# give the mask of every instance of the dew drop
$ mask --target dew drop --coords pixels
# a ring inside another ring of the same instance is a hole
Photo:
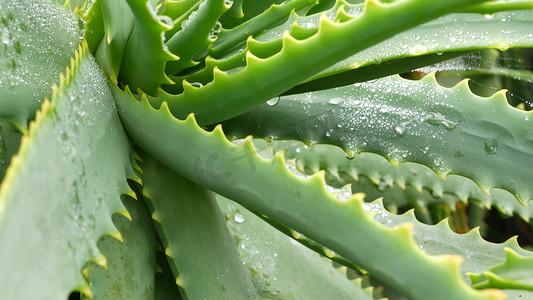
[[[220,33],[222,29],[222,26],[220,22],[218,21],[217,21],[214,26],[211,32],[216,35]]]
[[[194,87],[199,88],[203,87],[203,84],[199,82],[193,82],[189,84]]]
[[[448,130],[452,129],[457,127],[457,123],[447,119],[446,118],[445,116],[439,113],[429,113],[429,114],[425,116],[422,120],[430,124],[437,125],[441,125],[445,127]]]
[[[267,101],[266,103],[270,106],[274,106],[279,103],[280,97],[277,97],[273,98]]]
[[[235,213],[233,217],[233,220],[237,223],[242,223],[246,220],[245,219],[243,215],[239,213]]]
[[[172,27],[174,26],[174,22],[173,21],[170,17],[163,15],[159,16],[158,17],[159,21],[164,24],[168,26],[168,27]]]
[[[484,149],[487,154],[492,155],[497,154],[499,142],[495,139],[492,139],[492,140],[484,142]]]
[[[410,49],[409,53],[412,55],[419,55],[427,52],[427,47],[423,45],[417,44],[412,48]]]
[[[2,34],[1,39],[3,44],[7,45],[9,44],[11,40],[10,37],[9,32],[5,31],[3,31]]]
[[[401,135],[405,134],[407,125],[406,122],[402,122],[404,123],[401,123],[395,126],[395,131],[400,135]]]
[[[340,97],[336,97],[331,99],[327,102],[329,103],[332,104],[339,104],[343,102],[344,100],[344,98]]]
[[[327,138],[328,137],[331,137],[333,133],[334,130],[332,129],[328,129],[325,134]]]

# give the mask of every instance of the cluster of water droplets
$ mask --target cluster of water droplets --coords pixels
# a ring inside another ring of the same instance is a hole
[[[50,95],[50,86],[58,81],[59,73],[65,71],[65,67],[69,65],[70,58],[79,45],[81,35],[79,21],[64,7],[46,2],[36,1],[26,1],[22,3],[16,2],[5,3],[0,11],[0,90],[6,96],[4,100],[20,99],[21,105],[28,105],[36,108],[45,97]]]
[[[209,39],[213,41],[217,39],[218,34],[222,31],[222,24],[218,21],[217,20],[209,35]]]

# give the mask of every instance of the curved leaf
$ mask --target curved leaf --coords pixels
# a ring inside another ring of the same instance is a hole
[[[468,179],[460,176],[450,175],[444,180],[427,167],[413,163],[403,163],[395,167],[380,156],[372,153],[360,153],[352,159],[347,159],[344,152],[340,148],[329,145],[315,145],[309,147],[299,142],[276,141],[264,147],[272,147],[273,152],[284,150],[288,159],[295,159],[295,164],[301,172],[314,173],[324,170],[329,175],[328,179],[336,186],[352,185],[352,192],[364,192],[370,200],[382,197],[386,207],[413,207],[421,211],[425,210],[430,204],[443,204],[454,210],[457,203],[469,201],[487,208],[494,206],[502,213],[509,216],[516,214],[528,222],[533,216],[533,210],[519,203],[513,195],[506,191],[499,189],[493,189],[490,196],[483,192],[475,183]]]
[[[64,298],[74,289],[81,289],[90,294],[88,287],[81,274],[82,266],[91,260],[105,265],[105,260],[95,244],[102,234],[117,234],[110,216],[116,212],[127,213],[120,199],[121,193],[131,193],[125,178],[134,175],[130,162],[128,141],[120,123],[112,97],[102,73],[87,50],[85,42],[71,62],[65,76],[61,75],[59,88],[55,87],[51,103],[45,100],[35,122],[31,123],[29,135],[23,138],[19,152],[14,158],[0,187],[0,264],[5,272],[0,272],[0,299],[28,299],[37,296],[48,299]]]
[[[526,290],[533,291],[532,271],[533,263],[533,257],[525,257],[520,255],[510,248],[505,249],[507,256],[506,261],[486,271],[481,275],[470,274],[472,279],[473,287],[482,289],[489,288],[514,289]]]
[[[372,152],[380,154],[396,165],[401,162],[415,162],[428,166],[443,178],[449,174],[456,174],[472,179],[487,193],[493,188],[501,188],[510,192],[524,203],[533,197],[529,181],[531,169],[525,163],[533,154],[533,136],[531,132],[533,112],[521,111],[510,106],[502,92],[498,93],[487,99],[474,95],[465,80],[451,89],[440,86],[432,73],[419,81],[406,80],[397,76],[380,79],[376,81],[311,93],[281,97],[259,107],[244,115],[224,123],[225,131],[231,136],[244,137],[250,134],[271,139],[298,139],[310,144],[323,143],[338,145],[350,156],[358,152]]]
[[[242,261],[253,273],[254,284],[263,298],[276,299],[373,299],[371,288],[363,289],[360,280],[351,282],[341,271],[334,268],[329,260],[322,257],[286,236],[241,206],[222,197],[217,196],[220,208],[225,213],[228,230],[239,240],[238,250]]]
[[[157,223],[158,231],[175,278],[183,293],[184,298],[197,299],[250,299],[257,298],[256,292],[251,280],[251,275],[244,267],[234,246],[235,241],[227,229],[221,213],[212,194],[168,169],[146,154],[141,152],[142,166],[143,192],[152,212],[152,216]]]
[[[263,159],[256,154],[253,145],[249,141],[240,146],[235,146],[227,140],[219,127],[209,133],[200,129],[192,117],[184,121],[175,119],[165,104],[158,110],[153,109],[145,98],[138,103],[129,92],[124,93],[115,87],[115,93],[123,122],[131,137],[146,150],[175,171],[200,184],[224,196],[232,199],[256,213],[263,214],[289,227],[330,248],[352,262],[368,270],[371,274],[412,299],[442,298],[500,299],[501,295],[493,291],[483,294],[475,292],[466,286],[459,276],[460,259],[453,257],[431,257],[423,254],[413,241],[408,224],[392,229],[388,229],[371,220],[363,208],[361,195],[345,198],[338,198],[329,193],[324,185],[320,173],[309,179],[300,178],[289,171],[281,154],[277,154],[272,160]],[[135,126],[142,120],[144,127]],[[443,290],[436,296],[434,289]],[[185,143],[188,147],[179,147]]]
[[[172,84],[173,82],[169,79],[165,73],[165,67],[167,62],[179,59],[167,50],[163,43],[164,33],[172,28],[174,24],[167,24],[166,19],[158,16],[148,0],[139,1],[137,0],[125,0],[133,13],[134,19],[134,24],[132,33],[127,42],[118,79],[125,84],[130,86],[135,89],[140,89],[150,94],[155,94],[158,88],[163,84]]]
[[[454,10],[461,6],[479,3],[481,0],[457,0],[431,3],[428,7],[425,0],[410,0],[386,4],[374,1],[367,1],[364,13],[357,17],[339,22],[334,22],[326,17],[321,18],[319,28],[316,34],[299,39],[299,35],[293,36],[287,32],[283,34],[281,51],[271,56],[264,58],[250,51],[246,52],[246,68],[230,74],[218,70],[214,69],[214,81],[199,88],[185,82],[183,94],[173,95],[160,91],[159,96],[155,98],[150,97],[151,102],[156,108],[166,101],[177,118],[184,118],[193,111],[201,124],[209,124],[238,115],[267,100],[280,94],[295,85],[346,57],[382,41],[404,30]],[[354,43],[348,37],[357,38],[358,42]]]

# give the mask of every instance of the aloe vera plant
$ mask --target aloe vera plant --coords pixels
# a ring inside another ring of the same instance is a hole
[[[491,207],[505,216],[516,216],[528,224],[533,213],[526,203],[533,198],[533,116],[531,112],[531,54],[526,50],[533,47],[533,0],[263,0],[0,0],[0,175],[0,299],[62,299],[72,297],[107,299],[525,299],[533,296],[532,253],[519,245],[516,237],[499,244],[483,238],[478,227],[487,232],[494,230],[483,219]],[[445,86],[451,75],[470,78]]]

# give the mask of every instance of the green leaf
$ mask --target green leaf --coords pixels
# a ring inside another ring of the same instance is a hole
[[[115,234],[116,230],[111,220],[112,213],[119,212],[127,214],[120,198],[121,193],[131,193],[125,178],[133,174],[130,163],[128,140],[121,126],[113,99],[102,73],[87,50],[86,43],[77,53],[65,76],[61,75],[59,88],[55,88],[51,102],[45,101],[34,122],[30,126],[29,134],[23,138],[19,152],[14,158],[0,188],[0,265],[2,265],[0,299],[28,299],[36,297],[47,299],[66,298],[72,290],[77,289],[91,294],[81,274],[82,267],[90,260],[105,264],[105,259],[97,248],[96,242],[102,234]]]
[[[470,274],[472,281],[472,286],[479,289],[493,288],[506,289],[516,289],[533,291],[533,282],[532,278],[533,262],[533,257],[525,257],[520,255],[510,248],[506,248],[507,257],[506,261],[486,271],[482,275]]]
[[[472,179],[487,193],[493,188],[501,188],[510,192],[524,203],[533,197],[529,181],[531,169],[523,163],[533,154],[532,113],[518,110],[510,106],[502,92],[494,94],[491,98],[482,98],[473,94],[465,80],[451,89],[440,86],[432,73],[419,81],[406,80],[396,76],[334,89],[281,97],[259,107],[244,115],[224,123],[225,130],[230,136],[243,137],[250,135],[273,139],[299,139],[309,144],[324,143],[339,145],[350,157],[359,152],[373,152],[383,156],[396,165],[401,162],[415,162],[428,166],[442,177],[452,173]]]
[[[245,112],[255,106],[279,94],[346,57],[380,42],[404,30],[457,9],[461,6],[477,3],[481,0],[457,0],[431,3],[428,7],[425,0],[411,0],[385,4],[367,0],[365,12],[359,16],[340,22],[335,22],[326,17],[321,18],[318,31],[312,30],[304,34],[299,33],[293,36],[286,31],[282,38],[282,47],[279,52],[265,57],[253,51],[246,51],[246,67],[231,74],[215,69],[213,82],[199,88],[185,82],[183,94],[173,95],[160,91],[159,97],[149,99],[154,107],[159,107],[161,103],[167,101],[172,112],[179,118],[184,118],[193,111],[201,124],[209,124],[230,118]],[[357,38],[358,42],[354,44],[349,37]]]
[[[275,152],[282,150],[286,151],[286,157],[290,159],[295,158],[295,164],[299,171],[312,174],[324,169],[329,176],[325,177],[337,187],[352,184],[352,192],[364,192],[370,200],[384,197],[383,202],[387,208],[413,207],[423,213],[430,204],[443,204],[455,211],[456,204],[467,201],[478,204],[486,208],[494,207],[507,216],[517,215],[528,222],[533,216],[533,210],[519,203],[513,195],[506,191],[499,189],[493,189],[490,196],[483,192],[472,180],[456,175],[448,175],[445,181],[427,167],[413,163],[401,163],[396,168],[382,157],[372,153],[360,153],[352,159],[347,159],[344,152],[340,148],[329,145],[315,145],[309,147],[299,142],[285,141],[275,141],[264,147]]]
[[[177,172],[197,183],[237,202],[258,214],[263,214],[307,236],[311,239],[333,250],[353,263],[366,269],[374,276],[412,299],[425,299],[429,297],[447,299],[500,299],[501,295],[493,291],[483,294],[475,292],[466,286],[459,276],[459,259],[451,257],[431,257],[423,254],[413,241],[408,224],[389,229],[371,220],[363,208],[361,194],[346,198],[341,194],[339,199],[327,191],[320,173],[309,179],[300,178],[288,170],[282,155],[278,153],[272,160],[259,157],[250,141],[238,146],[234,145],[226,139],[219,126],[212,132],[206,132],[199,128],[192,116],[183,122],[174,118],[165,104],[158,110],[153,109],[146,99],[137,102],[128,91],[124,93],[115,87],[114,91],[124,125],[131,137],[149,153]],[[443,291],[436,296],[435,289]],[[144,127],[135,126],[143,121]],[[188,147],[179,147],[185,143]]]
[[[156,94],[157,88],[164,84],[172,84],[173,82],[169,79],[165,73],[165,67],[167,62],[179,59],[167,50],[164,45],[164,32],[171,29],[173,25],[166,21],[168,18],[158,16],[148,0],[125,0],[129,6],[134,17],[134,23],[133,30],[127,41],[126,47],[118,80],[134,89],[140,89],[150,94]]]
[[[397,64],[397,59],[417,62],[423,60],[425,56],[430,56],[425,59],[434,59],[443,61],[449,58],[446,54],[452,52],[485,49],[490,48],[504,50],[510,48],[533,47],[533,34],[527,29],[533,25],[533,11],[528,11],[513,11],[497,13],[492,16],[486,16],[478,14],[451,14],[403,32],[374,46],[368,48],[338,63],[310,79],[305,83],[295,87],[287,92],[291,94],[340,86],[346,84],[382,77],[380,73],[380,69],[389,67],[388,63]],[[417,65],[404,64],[399,66],[396,73],[406,72],[418,67]],[[364,73],[360,68],[372,74],[376,68],[378,73],[370,78],[351,78]],[[317,23],[316,18],[307,17],[298,22],[313,24]],[[391,75],[395,73],[391,73],[381,73],[385,75]]]
[[[360,280],[352,281],[347,279],[346,274],[342,273],[343,269],[335,269],[329,260],[301,245],[277,230],[243,207],[220,196],[216,196],[222,212],[226,215],[227,225],[229,229],[239,242],[238,249],[241,260],[253,273],[253,282],[262,297],[270,299],[372,299],[372,289],[362,289]]]
[[[290,14],[292,10],[298,10],[316,3],[316,0],[289,0],[277,5],[275,4],[265,11],[244,23],[229,30],[223,28],[218,37],[218,38],[210,47],[208,51],[209,54],[214,57],[221,57],[222,54],[243,42],[250,36],[254,36],[285,18]]]
[[[9,121],[22,131],[27,131],[27,124],[34,116],[35,112],[41,105],[42,100],[51,95],[51,86],[69,63],[70,59],[80,42],[80,30],[77,19],[65,8],[50,1],[28,0],[0,0],[0,33],[2,54],[0,56],[0,107],[0,119]]]
[[[95,53],[96,60],[102,67],[108,76],[118,78],[123,60],[125,49],[134,27],[134,16],[131,10],[125,0],[100,0],[93,5],[91,12],[94,15],[102,15],[103,29],[105,32],[105,36],[103,36]],[[98,19],[90,22],[91,26],[90,30],[95,27]]]
[[[152,211],[152,216],[157,223],[157,228],[176,281],[184,293],[184,298],[197,299],[250,299],[258,297],[251,281],[251,275],[244,267],[235,248],[235,241],[226,227],[224,219],[214,199],[214,195],[168,169],[147,155],[141,153],[142,166],[143,192]]]
[[[142,200],[129,197],[123,197],[123,201],[132,219],[130,220],[119,214],[113,215],[113,220],[120,233],[121,241],[114,237],[108,236],[103,236],[98,243],[99,248],[108,261],[105,269],[101,266],[90,263],[85,274],[89,283],[95,299],[131,299],[140,298],[148,300],[154,299],[155,287],[155,247],[156,243],[155,232],[150,215]]]
[[[201,3],[196,11],[185,21],[181,25],[182,29],[171,37],[165,44],[172,53],[179,56],[179,60],[168,62],[165,70],[168,74],[174,74],[186,68],[197,65],[199,62],[193,60],[194,56],[217,39],[217,34],[223,29],[217,19],[230,7],[222,0],[215,0],[213,1],[205,1]]]

